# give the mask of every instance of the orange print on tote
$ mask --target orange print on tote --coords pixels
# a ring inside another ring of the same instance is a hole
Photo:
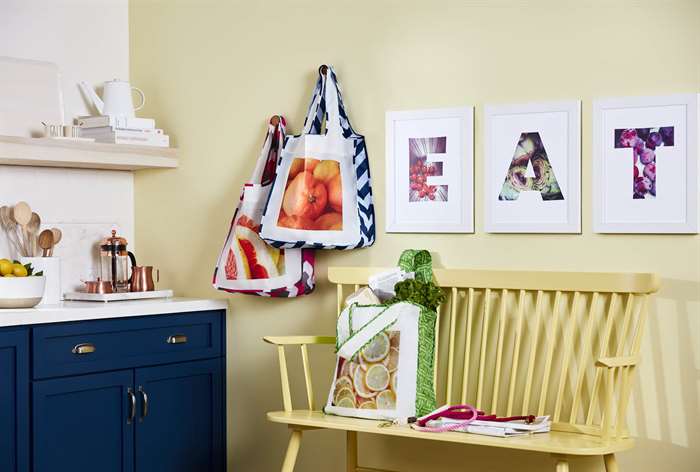
[[[312,158],[295,158],[290,167],[288,178],[282,201],[282,208],[278,220],[278,226],[295,229],[331,231],[342,231],[342,185],[339,164],[336,160],[320,160]]]

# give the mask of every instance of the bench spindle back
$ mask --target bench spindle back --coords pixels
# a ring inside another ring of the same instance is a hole
[[[653,274],[631,274],[435,269],[435,281],[445,292],[447,300],[439,309],[435,380],[439,404],[469,403],[485,411],[503,416],[527,414],[551,415],[554,430],[579,432],[606,438],[626,436],[625,419],[635,368],[637,364],[648,304],[648,296],[658,289],[659,281]],[[338,309],[342,306],[345,297],[365,284],[369,276],[381,270],[376,268],[333,268],[329,269],[329,280],[337,285]]]

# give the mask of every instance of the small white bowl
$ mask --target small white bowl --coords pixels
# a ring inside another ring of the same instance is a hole
[[[0,277],[0,309],[17,308],[30,308],[35,306],[40,303],[44,294],[46,280],[46,276],[30,276],[26,277]]]

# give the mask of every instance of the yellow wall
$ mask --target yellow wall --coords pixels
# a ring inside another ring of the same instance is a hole
[[[273,113],[285,113],[294,132],[300,129],[318,65],[326,61],[337,66],[353,125],[366,135],[372,169],[379,233],[374,248],[346,253],[318,253],[319,291],[303,300],[274,300],[232,295],[228,329],[228,399],[229,463],[235,471],[271,471],[279,468],[288,433],[284,427],[265,422],[264,411],[281,408],[276,354],[259,340],[264,334],[333,333],[334,293],[324,280],[327,265],[384,265],[393,263],[403,247],[424,247],[434,252],[444,267],[618,271],[656,271],[663,277],[664,288],[656,301],[647,336],[640,385],[636,390],[630,424],[640,438],[637,448],[621,456],[623,471],[700,471],[700,240],[699,236],[599,235],[591,232],[591,105],[593,97],[699,91],[700,87],[700,1],[601,1],[380,1],[376,0],[268,2],[131,0],[131,80],[146,91],[148,105],[141,116],[154,116],[181,148],[181,168],[136,174],[136,229],[140,260],[160,266],[164,285],[188,296],[227,297],[211,289],[210,276],[244,180],[250,173],[263,137],[265,120]],[[483,104],[581,98],[583,102],[583,235],[485,235],[481,199]],[[385,235],[384,112],[391,110],[476,105],[476,235]],[[361,461],[364,465],[409,471],[465,470],[473,460],[477,471],[553,470],[552,458],[524,453],[361,437]],[[341,470],[342,436],[334,432],[313,432],[304,437],[298,471]],[[325,391],[332,357],[329,350],[311,360],[318,374],[317,392]],[[582,460],[575,471],[602,470],[599,461]]]

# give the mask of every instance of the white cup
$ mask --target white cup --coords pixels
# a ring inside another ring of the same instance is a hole
[[[19,261],[23,264],[31,263],[35,273],[42,270],[46,280],[44,294],[42,299],[38,306],[59,304],[62,299],[61,276],[60,269],[61,271],[60,261],[60,257],[22,257]]]

